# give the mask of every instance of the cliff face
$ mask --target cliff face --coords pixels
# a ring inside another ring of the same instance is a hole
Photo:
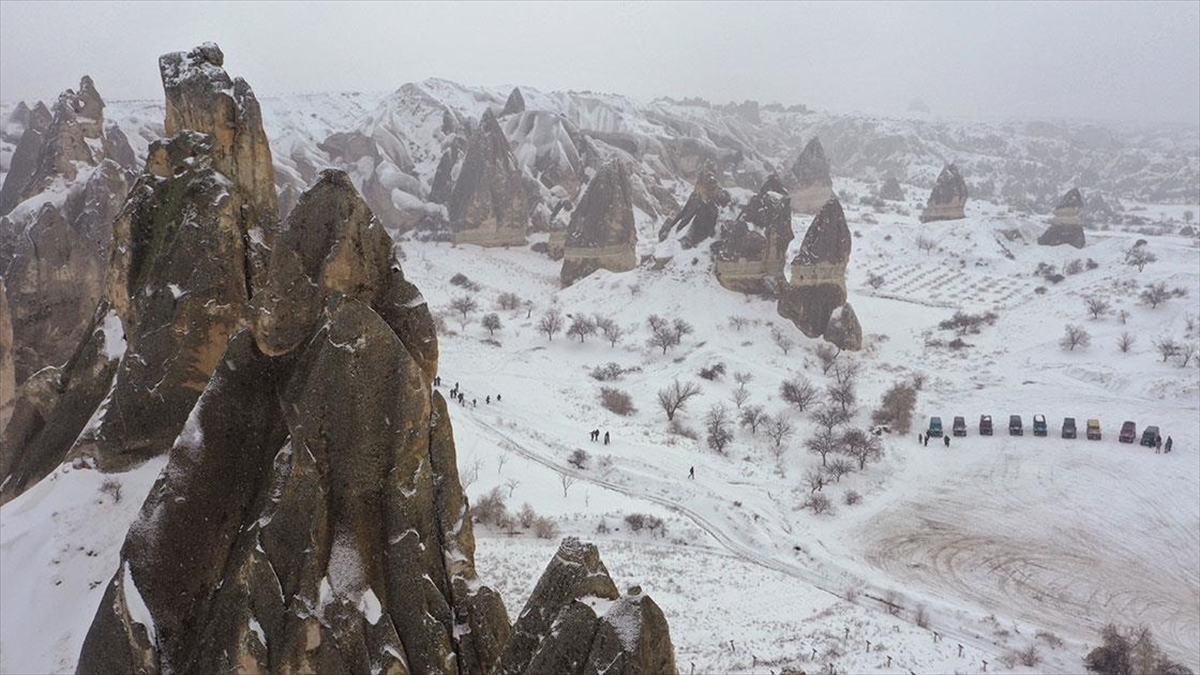
[[[932,189],[925,208],[920,218],[921,222],[928,222],[961,219],[965,217],[964,210],[968,195],[967,186],[955,164],[948,164],[940,173]]]
[[[488,109],[483,115],[475,132],[471,135],[460,172],[454,184],[448,207],[450,224],[456,243],[474,243],[486,246],[524,245],[530,212],[522,172],[509,147],[508,140],[492,112]]]
[[[566,232],[561,280],[564,287],[600,268],[620,273],[636,267],[636,250],[637,236],[634,219],[631,191],[627,173],[619,161],[615,160],[604,165],[593,177],[571,216]]]
[[[718,281],[726,288],[745,293],[757,293],[776,288],[782,283],[786,254],[793,237],[791,222],[792,212],[789,194],[777,176],[772,174],[763,184],[757,194],[748,201],[736,220],[722,227],[720,239],[714,246]]]
[[[852,247],[852,240],[842,207],[836,199],[831,199],[824,205],[811,224],[791,265],[790,283],[781,290],[777,308],[778,314],[789,319],[808,337],[823,337],[845,349],[857,349],[861,347],[861,327],[852,309],[847,303],[845,278]]]
[[[720,187],[715,174],[710,168],[701,172],[687,201],[674,218],[664,224],[659,233],[659,238],[662,242],[673,232],[677,233],[681,245],[686,249],[691,248],[714,235],[721,209],[730,203],[731,198],[727,190]]]

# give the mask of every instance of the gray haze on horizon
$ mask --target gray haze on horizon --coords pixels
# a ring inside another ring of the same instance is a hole
[[[156,56],[212,40],[225,50],[227,70],[250,81],[259,97],[321,91],[392,91],[403,83],[437,76],[467,84],[521,84],[541,89],[609,91],[639,98],[700,96],[714,102],[757,100],[846,112],[901,113],[911,98],[922,98],[936,114],[972,118],[1065,118],[1200,123],[1200,3],[739,3],[480,3],[476,4],[312,3],[56,3],[0,1],[0,100],[39,99],[48,101],[89,73],[106,100],[162,98]]]

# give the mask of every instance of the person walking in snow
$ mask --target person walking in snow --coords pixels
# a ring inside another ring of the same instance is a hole
[[[604,445],[608,445],[610,440],[610,436],[608,431],[605,431],[604,436]]]
[[[1165,443],[1164,448],[1165,452],[1163,453],[1168,455],[1171,450],[1173,443],[1172,437],[1168,436]]]
[[[485,404],[490,404],[491,398],[489,394],[485,399]]]
[[[694,466],[692,466],[689,471],[689,479],[695,480],[694,479],[695,475],[695,471]]]
[[[918,436],[918,443],[919,445],[922,444],[923,440],[923,435],[919,431]]]
[[[500,402],[501,400],[501,395],[499,394],[497,394],[496,398],[497,402]]]
[[[947,434],[946,436],[943,436],[944,444],[947,449],[949,448],[950,444],[950,438]]]
[[[928,445],[929,439],[929,435],[925,435],[924,438],[923,443],[926,448]]]
[[[1158,436],[1156,440],[1156,454],[1160,452],[1162,448],[1163,444],[1162,436]]]
[[[477,407],[477,399],[474,399],[473,397],[472,404],[473,408],[476,407]]]

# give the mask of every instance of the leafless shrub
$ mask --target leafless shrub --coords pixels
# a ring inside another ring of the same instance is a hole
[[[1017,653],[1018,661],[1024,666],[1030,668],[1034,668],[1042,662],[1042,657],[1036,645],[1031,643],[1029,646]]]
[[[1172,297],[1172,292],[1167,289],[1165,282],[1147,284],[1138,296],[1142,303],[1148,305],[1153,309],[1164,303]]]
[[[554,336],[562,330],[564,321],[561,313],[557,308],[551,307],[544,312],[537,325],[539,332],[545,334],[550,342]]]
[[[1086,347],[1090,345],[1090,335],[1086,330],[1079,326],[1072,324],[1067,324],[1064,329],[1064,335],[1060,338],[1059,345],[1064,349],[1073,351],[1077,347]]]
[[[472,291],[478,291],[481,287],[476,283],[471,280],[465,275],[461,273],[455,273],[450,279],[450,283],[455,286]]]
[[[841,352],[841,349],[829,343],[822,343],[815,348],[814,352],[820,363],[824,374],[827,374]]]
[[[771,333],[771,338],[773,342],[782,352],[785,357],[796,344],[794,338],[773,327]]]
[[[786,439],[788,439],[794,433],[794,429],[783,413],[772,416],[766,424],[766,433],[771,440],[775,448],[780,448]]]
[[[843,501],[845,505],[851,506],[860,503],[862,500],[861,494],[854,490],[848,490],[844,495]]]
[[[917,626],[921,628],[928,628],[930,620],[926,606],[923,604],[919,604],[916,609],[914,620]]]
[[[729,316],[728,322],[731,327],[740,332],[742,328],[743,328],[751,322],[748,317],[737,315]]]
[[[831,386],[826,390],[831,404],[838,405],[845,416],[849,416],[855,405],[857,400],[856,395],[856,388],[853,380],[848,380]]]
[[[1140,273],[1147,265],[1157,261],[1157,256],[1153,253],[1147,250],[1143,240],[1139,240],[1140,243],[1136,243],[1129,249],[1125,253],[1125,262],[1126,264],[1137,268]]]
[[[803,479],[805,484],[810,490],[810,494],[814,494],[822,490],[826,483],[826,477],[823,471],[815,467],[813,467],[806,471]]]
[[[687,401],[700,393],[700,387],[693,382],[681,383],[676,378],[671,385],[658,391],[657,395],[660,406],[667,415],[668,421],[672,421],[677,411],[685,407]]]
[[[596,325],[605,339],[610,342],[610,347],[614,347],[625,336],[625,329],[609,317],[596,317],[595,322]]]
[[[494,335],[494,332],[502,328],[500,317],[495,313],[488,313],[482,318],[481,325],[489,331],[489,335]]]
[[[508,497],[511,498],[516,488],[520,485],[520,480],[513,478],[509,478],[511,479],[506,480],[505,485],[508,489]]]
[[[752,434],[755,435],[759,427],[769,420],[769,416],[764,411],[762,405],[745,406],[740,410],[739,421],[743,428],[749,428]]]
[[[581,315],[577,315],[573,319],[571,324],[567,331],[568,336],[573,337],[577,337],[582,344],[588,336],[597,333],[597,326],[591,318]]]
[[[917,388],[913,385],[898,382],[886,391],[883,397],[879,408],[872,413],[872,423],[878,425],[886,425],[900,433],[908,433],[911,427],[911,421],[916,402]]]
[[[1137,337],[1127,331],[1121,333],[1116,342],[1119,350],[1123,353],[1128,353],[1134,345]]]
[[[511,292],[502,292],[497,298],[497,307],[502,310],[516,310],[520,308],[523,302],[520,296]]]
[[[826,474],[836,482],[840,482],[840,478],[845,475],[854,471],[854,467],[852,463],[843,459],[835,459],[826,466]]]
[[[602,387],[600,391],[600,399],[602,407],[616,414],[623,416],[628,416],[636,413],[636,409],[633,405],[631,395],[627,392],[619,389],[608,387]]]
[[[825,466],[827,462],[827,456],[838,449],[838,444],[836,439],[830,430],[822,429],[805,441],[804,445],[809,452],[820,456],[822,461],[822,466]]]
[[[112,497],[114,503],[120,503],[122,496],[122,484],[117,480],[110,478],[104,480],[100,485],[99,490],[101,493]]]
[[[731,400],[739,411],[740,412],[745,404],[750,398],[750,392],[743,386],[741,386],[731,394]]]
[[[516,519],[523,528],[528,529],[532,527],[537,517],[536,513],[530,504],[526,502],[522,506],[516,515]]]
[[[460,322],[464,329],[468,321],[468,315],[478,309],[478,304],[474,298],[468,295],[464,295],[456,298],[451,302],[451,309],[460,314]]]
[[[584,450],[580,448],[576,448],[572,453],[568,461],[568,463],[581,470],[586,469],[590,459],[590,455]]]
[[[727,408],[722,404],[714,404],[709,410],[705,418],[706,430],[706,441],[709,447],[722,455],[725,449],[732,440],[733,434],[730,428],[730,418]]]
[[[842,436],[840,450],[858,463],[859,470],[864,470],[867,463],[882,459],[883,453],[883,446],[879,437],[866,433],[859,429],[850,429]]]
[[[601,366],[597,366],[588,374],[594,379],[601,381],[610,381],[619,380],[626,371],[617,362],[610,362]]]
[[[753,375],[748,372],[735,372],[733,377],[736,382],[743,387],[753,380]]]
[[[1184,342],[1179,346],[1179,350],[1177,354],[1179,361],[1179,366],[1182,368],[1186,368],[1191,360],[1196,356],[1197,350],[1197,344],[1194,342]]]
[[[1179,354],[1181,347],[1174,339],[1164,335],[1156,339],[1154,346],[1156,350],[1162,358],[1163,363]]]
[[[1076,275],[1082,272],[1084,268],[1084,262],[1080,259],[1073,259],[1064,266],[1064,273],[1067,275]]]
[[[867,283],[874,289],[878,289],[885,284],[885,278],[878,274],[872,272],[868,274]]]
[[[916,243],[917,248],[921,251],[928,253],[936,249],[937,245],[936,240],[922,235],[917,238]]]
[[[668,433],[693,440],[698,440],[699,436],[695,430],[686,426],[678,420],[671,420],[668,425]]]
[[[1181,664],[1173,661],[1163,653],[1149,629],[1145,626],[1129,629],[1121,628],[1113,624],[1109,624],[1101,630],[1101,644],[1086,655],[1084,663],[1087,670],[1105,675],[1191,675],[1193,671]]]
[[[471,514],[474,521],[479,523],[500,526],[508,514],[504,496],[500,487],[496,487],[487,493],[481,496],[471,508]]]
[[[1064,645],[1064,641],[1054,633],[1042,630],[1036,633],[1036,639],[1042,639],[1051,649],[1061,649]]]
[[[547,517],[540,516],[534,521],[533,526],[535,536],[540,539],[556,539],[559,535],[559,527],[555,521]]]
[[[719,362],[710,366],[701,368],[698,373],[701,378],[710,381],[715,381],[721,379],[724,375],[726,371],[725,363]]]
[[[813,403],[818,394],[817,388],[804,376],[800,375],[791,379],[782,381],[779,392],[782,399],[796,407],[799,411],[803,411]]]
[[[822,493],[810,494],[801,505],[801,507],[809,510],[815,515],[829,514],[833,512],[833,505],[828,496]]]
[[[1110,303],[1105,299],[1098,296],[1093,296],[1086,299],[1086,305],[1087,311],[1091,319],[1095,320],[1106,314],[1110,311],[1111,307]]]

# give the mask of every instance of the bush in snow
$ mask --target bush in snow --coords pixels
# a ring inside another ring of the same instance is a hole
[[[815,515],[829,514],[833,513],[833,505],[831,500],[824,493],[816,493],[811,495],[801,504],[801,508],[808,509]]]
[[[478,304],[475,299],[468,295],[463,295],[452,300],[450,307],[461,316],[460,322],[464,328],[468,322],[468,315],[478,309]]]
[[[709,410],[705,418],[706,430],[706,441],[709,448],[721,454],[733,439],[733,434],[730,428],[731,420],[728,410],[723,404],[714,404]]]
[[[494,331],[501,329],[502,325],[498,314],[494,313],[488,313],[482,319],[482,326],[489,331],[489,335],[494,335]]]
[[[1143,271],[1146,266],[1157,261],[1157,256],[1153,253],[1147,250],[1145,246],[1146,242],[1144,239],[1139,239],[1132,247],[1125,252],[1125,263],[1130,266],[1136,267],[1139,272]]]
[[[465,275],[461,273],[455,273],[450,279],[451,284],[466,290],[475,291],[480,290],[480,286],[471,280]]]
[[[577,447],[572,453],[568,461],[568,463],[581,470],[586,469],[590,458],[589,454],[584,450]]]
[[[740,332],[742,328],[749,324],[750,320],[744,316],[735,315],[729,317],[728,321],[730,326]]]
[[[1164,303],[1172,297],[1172,293],[1167,288],[1165,282],[1154,283],[1148,284],[1139,295],[1140,302],[1156,309],[1159,305]]]
[[[669,422],[667,429],[668,433],[693,440],[698,440],[699,436],[695,430],[685,425],[678,420],[673,420]]]
[[[520,308],[523,302],[520,296],[511,292],[503,292],[497,298],[497,305],[499,309],[506,310],[516,310]]]
[[[1136,336],[1126,331],[1119,336],[1116,343],[1119,350],[1123,353],[1128,353],[1132,348],[1136,341]]]
[[[872,423],[876,425],[885,425],[900,433],[908,433],[911,427],[912,417],[916,401],[917,389],[913,384],[897,383],[887,390],[883,397],[879,408],[872,413]]]
[[[868,273],[867,283],[874,289],[878,289],[883,286],[885,282],[885,278],[879,274],[873,273]]]
[[[533,526],[535,536],[540,539],[556,539],[559,535],[559,527],[555,521],[547,517],[540,516],[534,521]]]
[[[939,322],[939,328],[953,331],[958,335],[979,334],[984,325],[993,325],[998,318],[996,313],[990,311],[982,314],[974,315],[963,312],[959,310],[949,319]]]
[[[601,366],[594,367],[590,374],[591,378],[601,381],[610,381],[619,380],[625,371],[617,362],[610,362]]]
[[[1081,273],[1084,268],[1084,262],[1080,259],[1074,259],[1064,266],[1064,271],[1066,275],[1075,275]]]
[[[1169,359],[1178,355],[1181,346],[1173,339],[1167,336],[1160,336],[1154,343],[1154,347],[1161,357],[1164,363]]]
[[[822,343],[813,350],[821,365],[823,373],[827,374],[840,354],[841,349],[829,343]]]
[[[860,503],[862,499],[861,494],[854,490],[848,490],[844,495],[843,500],[846,505],[851,506]]]
[[[646,517],[644,514],[636,513],[626,515],[625,522],[630,529],[635,532],[638,532],[645,527]]]
[[[792,337],[772,326],[771,333],[771,338],[773,342],[782,352],[786,356],[796,343]]]
[[[623,416],[628,416],[634,414],[636,410],[632,403],[632,399],[629,393],[619,389],[607,387],[602,387],[600,393],[600,399],[602,407],[616,414]]]
[[[1085,300],[1087,311],[1091,319],[1095,320],[1106,314],[1110,311],[1111,307],[1110,303],[1105,299],[1098,296],[1092,296]]]
[[[119,481],[109,478],[111,479],[105,479],[100,486],[99,490],[101,493],[112,497],[114,503],[118,503],[121,501],[122,493],[122,487]]]
[[[1084,660],[1085,667],[1089,671],[1106,675],[1146,674],[1153,673],[1157,675],[1180,675],[1193,672],[1181,664],[1174,662],[1164,654],[1148,628],[1144,626],[1134,629],[1124,629],[1110,623],[1101,630],[1101,644],[1088,653]]]
[[[481,496],[471,508],[471,514],[474,521],[479,523],[500,526],[508,516],[504,495],[500,487],[496,487],[489,492]]]
[[[610,342],[610,346],[615,348],[615,345],[625,336],[625,330],[611,318],[602,316],[597,316],[593,321],[605,339]]]
[[[1087,348],[1090,344],[1090,334],[1080,326],[1070,324],[1066,324],[1063,335],[1059,342],[1061,348],[1073,351],[1077,347],[1082,347]]]
[[[698,374],[703,379],[711,381],[718,380],[725,375],[726,369],[724,362],[719,362],[708,367],[701,368]]]

